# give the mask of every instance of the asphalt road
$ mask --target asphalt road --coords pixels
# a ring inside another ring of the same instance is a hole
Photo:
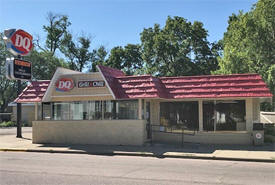
[[[95,184],[99,185],[108,184],[119,184],[124,185],[129,184],[133,185],[138,184],[148,185],[181,184],[234,184],[251,185],[255,184],[259,185],[270,184],[274,184],[275,180],[275,165],[271,163],[242,162],[188,159],[175,159],[167,158],[163,159],[147,157],[109,156],[99,156],[80,154],[61,154],[39,153],[15,152],[0,152],[0,185],[11,184],[26,184],[30,185],[49,184]]]

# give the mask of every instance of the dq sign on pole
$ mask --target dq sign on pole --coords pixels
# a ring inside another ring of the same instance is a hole
[[[28,33],[23,30],[19,29],[20,30],[13,29],[9,29],[4,31],[4,36],[3,38],[6,44],[6,47],[8,51],[12,53],[15,57],[19,57],[15,59],[6,58],[6,71],[7,69],[6,75],[8,79],[13,80],[17,80],[17,85],[18,87],[17,92],[17,96],[19,96],[21,92],[21,80],[31,80],[31,62],[27,61],[21,59],[22,56],[25,56],[29,54],[33,46],[32,40],[33,40],[32,36]],[[16,137],[22,138],[21,119],[21,113],[22,115],[21,107],[21,103],[17,102],[17,135]]]
[[[6,67],[7,73],[6,77],[11,80],[31,80],[31,66],[31,62],[27,61],[21,59],[21,56],[25,56],[29,54],[33,46],[32,40],[33,38],[30,34],[25,31],[21,29],[15,30],[17,29],[8,29],[4,31],[4,42],[5,40],[7,50],[12,53],[15,57],[19,57],[16,59],[6,59]]]
[[[28,33],[23,30],[19,29],[19,30],[14,29],[4,30],[4,36],[5,34],[4,40],[6,43],[7,48],[12,54],[16,56],[21,55],[19,56],[24,56],[28,55],[31,50],[33,46],[32,39],[33,41],[33,37]]]

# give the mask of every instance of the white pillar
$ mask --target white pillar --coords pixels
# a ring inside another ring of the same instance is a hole
[[[141,120],[142,118],[142,99],[138,99],[138,119]]]
[[[252,132],[253,122],[253,102],[252,98],[248,98],[248,100],[247,98],[245,102],[246,114],[246,130],[250,132],[251,130]]]
[[[198,110],[199,113],[199,131],[203,131],[203,101],[201,100],[198,101],[198,105],[199,111]]]
[[[38,119],[38,103],[36,101],[35,106],[35,121],[39,120]]]

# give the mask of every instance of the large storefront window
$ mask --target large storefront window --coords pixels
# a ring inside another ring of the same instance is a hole
[[[126,100],[124,101],[117,101],[118,105],[118,119],[138,119],[138,101],[134,100]]]
[[[138,119],[138,100],[132,100],[128,101],[124,100],[122,101],[90,101],[68,102],[56,102],[52,103],[52,108],[53,120],[90,120],[113,119]]]
[[[69,120],[70,118],[70,108],[69,103],[62,102],[58,103],[60,102],[56,103],[54,103],[53,106],[53,119],[56,120]]]
[[[117,105],[116,101],[104,101],[103,104],[104,104],[103,109],[104,119],[117,119]]]
[[[42,114],[42,120],[50,120],[51,118],[51,103],[46,102],[48,103],[43,103],[41,104]]]
[[[87,105],[88,117],[87,115],[88,120],[98,120],[102,119],[102,101],[89,101]]]
[[[71,103],[70,104],[70,120],[83,120],[84,118],[84,108],[86,104],[87,103],[77,102],[73,102]]]
[[[162,126],[171,127],[180,129],[183,128],[187,130],[198,130],[198,102],[164,102],[160,103],[160,122]]]
[[[246,130],[245,125],[245,101],[243,100],[226,100],[222,101],[207,101],[203,102],[203,126],[204,130],[209,131],[215,131],[213,130],[222,131],[242,131]]]

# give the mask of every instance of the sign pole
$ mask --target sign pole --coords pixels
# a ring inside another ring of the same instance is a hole
[[[21,103],[18,103],[17,101],[17,136],[15,137],[20,138],[22,138],[22,130],[21,119],[22,111],[21,107]],[[21,81],[19,80],[17,80],[17,85],[18,87],[17,92],[17,96],[19,96],[21,91]]]
[[[20,138],[22,138],[22,126],[21,122],[22,110],[21,103],[18,103],[17,101],[17,136],[15,137]],[[17,96],[18,98],[21,92],[21,80],[17,80]],[[21,59],[21,57],[19,54],[18,58]]]

